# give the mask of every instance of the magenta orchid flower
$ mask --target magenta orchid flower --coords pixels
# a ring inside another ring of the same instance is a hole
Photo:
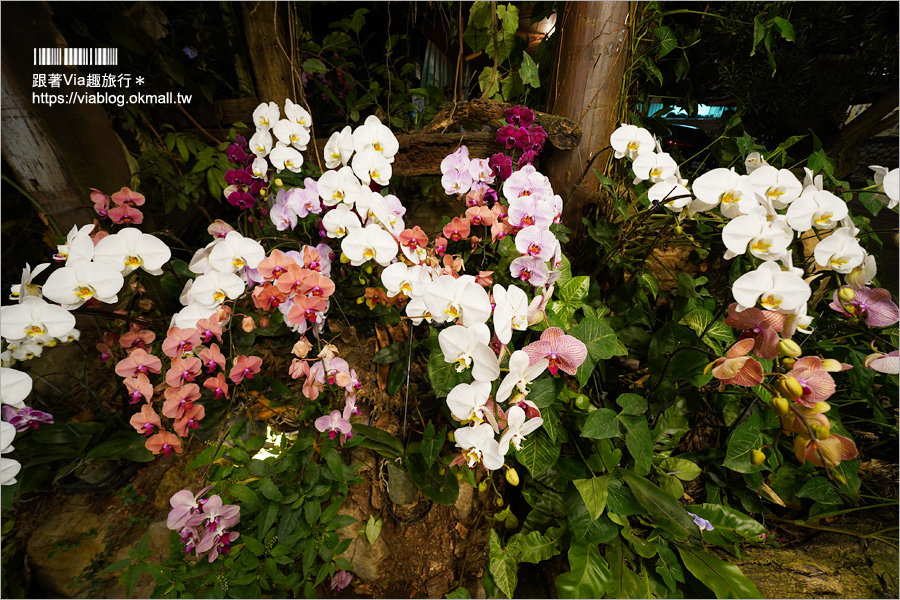
[[[21,408],[17,408],[9,405],[4,405],[2,409],[2,419],[14,427],[17,432],[22,432],[32,429],[38,429],[41,424],[54,424],[53,415],[26,406]]]
[[[333,577],[329,587],[337,593],[339,593],[352,582],[352,575],[349,571],[339,570]]]
[[[858,288],[854,289],[849,286],[845,286],[834,292],[833,301],[829,307],[848,316],[856,317],[864,320],[869,327],[885,327],[897,323],[900,318],[900,311],[887,290],[879,288]],[[854,298],[849,302],[842,306],[838,293],[843,289],[853,290]]]
[[[341,411],[335,410],[329,415],[323,416],[315,420],[315,426],[318,431],[329,434],[329,438],[333,439],[337,434],[341,434],[345,435],[350,433],[352,429],[351,423],[341,415]]]
[[[549,360],[548,368],[554,376],[561,370],[571,375],[575,375],[578,368],[587,357],[587,349],[584,343],[573,336],[565,334],[561,328],[553,327],[542,332],[540,340],[527,345],[523,350],[529,355],[529,365],[534,365],[543,359]]]

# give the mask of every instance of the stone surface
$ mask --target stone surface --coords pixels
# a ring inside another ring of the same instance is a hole
[[[471,514],[475,499],[474,496],[474,488],[467,483],[461,482],[459,486],[459,495],[455,504],[454,505],[456,516],[459,521],[465,521],[469,516]]]

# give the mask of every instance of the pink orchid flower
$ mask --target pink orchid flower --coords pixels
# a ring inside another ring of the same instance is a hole
[[[764,379],[762,366],[753,358],[746,356],[754,346],[755,340],[748,338],[737,342],[728,350],[725,357],[718,358],[713,364],[712,374],[724,384],[729,384],[752,387],[761,383]]]
[[[200,399],[200,390],[198,384],[190,383],[178,388],[167,388],[164,393],[166,399],[163,405],[162,411],[163,415],[169,418],[176,419],[183,417],[185,413],[193,408],[194,402]]]
[[[229,377],[235,384],[239,384],[244,378],[251,379],[254,375],[260,371],[262,364],[262,358],[255,356],[250,356],[240,355],[234,359],[234,365],[230,372]]]
[[[886,354],[882,353],[875,353],[867,356],[864,362],[865,366],[879,372],[889,374],[898,374],[900,371],[900,358],[898,358],[898,350]]]
[[[149,403],[153,395],[153,387],[146,375],[141,373],[134,377],[125,378],[123,382],[127,389],[131,398],[130,403],[133,404],[139,402],[142,398]]]
[[[129,356],[123,359],[116,365],[115,370],[116,374],[122,377],[134,377],[140,374],[146,374],[147,372],[160,373],[162,366],[161,360],[157,357],[149,354],[141,348],[133,350]]]
[[[181,358],[183,357],[176,357],[171,362],[171,367],[167,372],[165,378],[167,384],[173,388],[182,386],[185,383],[192,382],[202,370],[203,364],[199,358],[195,357]]]
[[[227,399],[229,398],[228,387],[225,377],[223,373],[219,373],[216,378],[208,378],[203,384],[205,388],[212,390],[215,394],[215,399],[219,399],[223,397]]]
[[[329,434],[329,438],[332,439],[338,434],[348,434],[352,431],[352,426],[349,421],[342,416],[341,411],[333,410],[330,415],[326,415],[318,418],[315,422],[315,426],[318,431]]]
[[[146,448],[154,454],[162,454],[167,458],[174,450],[177,454],[182,452],[181,441],[176,435],[168,432],[160,432],[148,438],[145,444]]]
[[[145,203],[145,196],[126,187],[122,187],[121,190],[112,194],[111,199],[114,204],[118,206],[128,206],[132,207],[141,206]]]
[[[226,360],[224,355],[220,350],[218,345],[214,343],[209,348],[205,348],[200,351],[200,359],[209,373],[215,371],[217,367],[224,369]]]
[[[848,316],[856,317],[864,320],[869,327],[885,327],[897,323],[900,318],[900,309],[891,299],[890,293],[886,289],[876,288],[860,288],[854,289],[849,286],[845,286],[834,292],[833,301],[829,307]],[[854,293],[854,298],[843,307],[839,298],[840,289],[851,289]]]
[[[587,357],[587,349],[584,343],[573,336],[566,335],[561,328],[552,327],[543,332],[539,340],[528,345],[523,350],[529,355],[529,366],[534,365],[544,358],[549,361],[548,369],[555,376],[560,369],[571,375],[575,375],[578,368]]]
[[[200,344],[200,335],[197,329],[191,328],[185,329],[181,329],[177,327],[170,327],[167,333],[166,339],[162,342],[162,350],[165,355],[171,358],[178,356],[182,356],[186,353],[192,351],[193,347]]]
[[[822,368],[822,360],[815,356],[807,356],[799,359],[795,364],[793,369],[785,375],[795,378],[803,388],[803,395],[792,399],[808,407],[813,407],[819,402],[824,401],[834,394],[836,387],[834,381],[828,371]]]
[[[154,433],[154,429],[160,429],[162,425],[159,417],[150,405],[146,404],[142,406],[140,412],[133,415],[129,422],[139,434],[149,437]]]
[[[194,404],[190,410],[185,410],[181,418],[175,419],[174,428],[176,434],[182,437],[187,437],[189,433],[189,429],[195,429],[199,428],[199,424],[205,415],[205,410],[203,406],[199,404]]]
[[[185,489],[175,493],[170,499],[170,504],[173,510],[169,514],[167,518],[167,527],[172,530],[179,530],[185,525],[190,516],[200,511],[200,507],[207,501],[201,499],[213,486],[209,485],[193,495],[189,490]]]
[[[777,312],[761,310],[752,307],[740,312],[737,311],[737,303],[732,303],[728,309],[728,315],[724,321],[726,325],[743,331],[741,338],[750,338],[756,340],[752,350],[759,358],[772,359],[777,356],[778,335],[784,328],[785,315]]]
[[[141,224],[143,220],[143,215],[141,211],[130,206],[123,205],[121,206],[117,206],[109,210],[108,215],[111,220],[117,224]]]

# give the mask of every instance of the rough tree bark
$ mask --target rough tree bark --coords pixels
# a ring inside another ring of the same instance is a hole
[[[573,239],[579,239],[583,229],[581,219],[588,200],[599,188],[599,182],[590,175],[580,181],[589,160],[598,152],[609,145],[609,137],[616,126],[616,117],[627,54],[629,2],[564,2],[558,13],[557,22],[559,41],[556,68],[551,85],[548,112],[571,119],[581,124],[583,135],[575,150],[564,152],[555,152],[543,164],[543,169],[550,179],[554,190],[565,199],[572,192],[564,209],[563,222],[574,231]]]
[[[280,15],[276,18],[277,3],[270,1],[242,2],[242,9],[252,70],[256,81],[258,102],[274,102],[282,106],[287,98],[300,101],[294,95],[290,61],[284,52],[290,52],[290,47],[285,29],[285,18]]]

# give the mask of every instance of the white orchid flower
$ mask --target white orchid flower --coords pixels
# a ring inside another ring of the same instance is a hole
[[[353,266],[360,266],[371,259],[382,266],[387,266],[396,257],[399,250],[399,245],[395,238],[379,226],[374,224],[370,224],[364,227],[351,230],[341,242],[341,247],[344,254],[349,257]]]
[[[282,145],[280,141],[279,144],[269,153],[269,158],[276,170],[288,170],[294,173],[299,173],[303,162],[303,155],[294,147]]]
[[[678,174],[678,166],[674,159],[667,153],[645,152],[637,156],[632,164],[632,169],[635,175],[635,184],[645,180],[649,180],[654,183],[660,182],[672,177],[679,179]]]
[[[209,318],[217,312],[217,307],[211,307],[196,302],[189,304],[180,311],[174,314],[170,322],[170,327],[177,327],[181,329],[187,329],[194,328],[199,320]],[[219,322],[224,327],[228,322]]]
[[[874,179],[875,183],[886,196],[878,196],[881,201],[886,203],[889,209],[895,208],[900,202],[900,168],[889,170],[880,166],[869,166],[875,172]]]
[[[751,152],[745,160],[745,168],[748,175],[763,166],[768,166],[768,164],[759,152]]]
[[[473,421],[477,423],[483,423],[486,419],[486,406],[491,390],[491,384],[487,382],[476,381],[471,384],[459,384],[450,391],[447,397],[447,404],[454,418],[461,422]]]
[[[434,321],[441,323],[457,321],[464,326],[469,327],[477,323],[486,323],[492,312],[489,298],[486,290],[476,283],[474,277],[470,275],[465,275],[455,278],[451,275],[441,275],[427,286],[424,294],[425,304]]]
[[[848,274],[861,265],[867,256],[856,238],[859,229],[852,227],[839,227],[828,237],[818,243],[815,248],[814,255],[817,264],[843,274]]]
[[[135,228],[130,227],[122,229],[116,233],[102,238],[97,244],[94,251],[95,260],[110,263],[120,269],[122,275],[126,275],[139,268],[152,275],[161,275],[163,265],[171,259],[171,250],[166,244],[151,234],[146,234]]]
[[[352,231],[363,228],[359,218],[347,205],[341,204],[325,214],[323,218],[323,226],[329,238],[342,238],[347,235]]]
[[[527,295],[521,288],[511,284],[507,289],[497,283],[493,288],[494,308],[493,321],[496,335],[499,341],[504,345],[510,342],[513,330],[522,331],[526,330],[528,326],[529,306]]]
[[[419,325],[423,320],[428,322],[429,324],[433,322],[433,317],[430,312],[429,312],[423,296],[418,296],[410,299],[405,308],[405,313],[414,325]]]
[[[660,202],[668,209],[674,212],[679,212],[691,203],[692,196],[690,191],[684,186],[680,184],[674,176],[670,177],[653,185],[648,191],[648,199],[652,202]]]
[[[408,266],[401,261],[390,265],[384,269],[381,276],[382,282],[385,286],[388,297],[393,297],[401,293],[411,298],[420,297],[424,294],[425,286],[432,280],[426,268],[420,265]]]
[[[274,102],[267,103],[263,102],[253,111],[253,121],[258,131],[271,129],[279,119],[280,113],[278,105]]]
[[[272,131],[279,143],[292,147],[300,151],[305,151],[310,140],[310,135],[309,131],[298,123],[285,119],[281,119],[275,125]]]
[[[813,171],[807,167],[804,167],[805,176],[803,182],[803,191],[805,192],[807,188],[812,187],[818,190],[824,190],[824,182],[822,174],[815,175]]]
[[[0,454],[5,454],[14,451],[12,443],[17,433],[15,427],[6,421],[2,421],[0,424]]]
[[[811,289],[808,283],[801,278],[802,269],[790,269],[784,272],[777,263],[769,261],[762,264],[755,270],[743,275],[736,280],[732,287],[732,293],[738,304],[738,312],[755,306],[758,300],[764,309],[788,313],[807,303],[811,295]]]
[[[757,194],[770,200],[775,208],[784,209],[800,196],[803,186],[794,174],[787,169],[780,169],[767,165],[763,165],[748,175],[750,183]]]
[[[764,207],[760,205],[752,210],[749,214],[739,216],[727,223],[722,231],[722,238],[727,250],[724,256],[726,260],[745,253],[748,249],[755,256],[766,261],[778,260],[783,256],[793,239],[793,232],[783,215],[767,215]]]
[[[312,119],[308,111],[298,104],[296,104],[288,98],[285,102],[284,112],[285,118],[299,125],[308,130],[312,127]]]
[[[328,169],[334,169],[341,165],[347,166],[354,151],[353,135],[350,126],[346,126],[342,131],[333,133],[324,147],[325,164]]]
[[[67,239],[65,244],[57,246],[57,253],[53,256],[54,260],[67,262],[70,260],[76,261],[81,260],[88,261],[92,260],[94,251],[94,244],[90,234],[94,228],[94,224],[82,226],[81,229],[74,225],[67,235]]]
[[[346,166],[336,170],[330,170],[325,172],[319,179],[317,183],[317,189],[324,205],[330,207],[343,203],[347,204],[352,208],[354,204],[353,200],[348,202],[348,195],[356,197],[353,193],[361,190],[368,194],[368,188],[363,188],[351,168]]]
[[[524,440],[526,435],[538,429],[543,423],[542,417],[536,417],[526,421],[526,415],[523,409],[518,406],[512,406],[507,413],[507,428],[504,432],[499,442],[499,450],[501,455],[505,455],[508,451],[511,442],[517,451],[521,449],[521,444]]]
[[[24,361],[41,356],[44,346],[33,343],[28,340],[23,340],[22,343],[12,350],[11,357],[18,361]]]
[[[461,448],[469,467],[472,468],[480,462],[489,470],[496,470],[502,467],[505,461],[499,450],[499,444],[494,438],[494,431],[491,425],[487,423],[482,423],[473,427],[466,427],[455,430],[456,447]]]
[[[633,125],[623,124],[613,132],[610,139],[611,144],[615,152],[614,156],[618,159],[626,156],[631,159],[635,159],[640,154],[654,151],[656,147],[655,140],[648,130]]]
[[[692,189],[695,199],[688,208],[691,213],[702,212],[718,206],[723,216],[730,219],[734,218],[742,214],[748,214],[752,208],[759,204],[748,176],[737,174],[734,169],[716,168],[702,175],[693,182]]]
[[[257,157],[252,161],[251,168],[251,173],[254,178],[260,179],[267,180],[268,167],[268,163],[265,158]]]
[[[477,381],[490,383],[499,377],[500,367],[498,358],[489,345],[490,341],[490,330],[486,324],[476,323],[469,327],[458,325],[453,325],[441,331],[439,335],[439,344],[446,363],[456,363],[456,372],[463,372],[471,366],[473,378]]]
[[[200,276],[195,279],[188,293],[189,300],[211,307],[217,307],[224,303],[226,299],[236,300],[246,289],[244,281],[236,274],[213,270],[208,273]]]
[[[60,304],[67,310],[72,310],[79,307],[91,298],[95,298],[105,303],[114,303],[118,300],[117,295],[124,284],[124,278],[118,265],[104,262],[70,261],[65,267],[58,269],[49,275],[42,289],[45,297]]]
[[[392,168],[390,162],[379,152],[373,148],[369,148],[361,152],[357,151],[352,158],[351,163],[352,170],[362,183],[366,185],[373,181],[382,186],[387,186],[392,175]]]
[[[2,367],[0,370],[0,403],[10,405],[17,408],[21,408],[25,406],[24,401],[31,393],[33,385],[33,381],[30,375],[21,371],[9,368]]]
[[[271,133],[266,129],[258,129],[248,142],[250,150],[259,158],[264,158],[272,151],[273,143],[273,139]]]
[[[542,359],[529,367],[529,356],[524,350],[517,350],[511,356],[509,362],[509,372],[500,384],[497,391],[496,398],[498,402],[504,402],[510,397],[514,389],[519,389],[514,401],[518,402],[529,394],[528,386],[546,370],[549,364],[549,359]]]
[[[32,270],[27,262],[22,274],[21,283],[10,286],[10,300],[16,300],[21,303],[26,297],[42,297],[40,286],[32,283],[34,278],[49,267],[51,263],[43,263],[38,265]]]
[[[237,272],[246,267],[254,270],[265,257],[265,250],[259,242],[253,239],[244,237],[238,231],[231,231],[225,237],[218,240],[210,250],[208,260],[211,268],[221,272]]]
[[[399,143],[391,130],[380,122],[376,116],[370,115],[365,121],[363,126],[357,127],[353,134],[353,142],[355,153],[363,153],[371,149],[383,157],[388,163],[392,163],[399,148]]]
[[[860,289],[866,286],[872,282],[877,273],[877,266],[874,256],[870,255],[864,251],[865,257],[862,263],[850,271],[845,277],[846,283],[855,289]]]
[[[65,334],[75,326],[75,317],[66,309],[36,297],[28,297],[18,304],[0,307],[0,336],[9,341],[24,340],[46,334],[57,337]]]
[[[786,214],[788,223],[795,231],[804,232],[813,227],[820,230],[834,229],[840,221],[848,215],[848,207],[844,200],[828,191],[818,189],[813,185],[805,188],[799,198],[789,205]]]

